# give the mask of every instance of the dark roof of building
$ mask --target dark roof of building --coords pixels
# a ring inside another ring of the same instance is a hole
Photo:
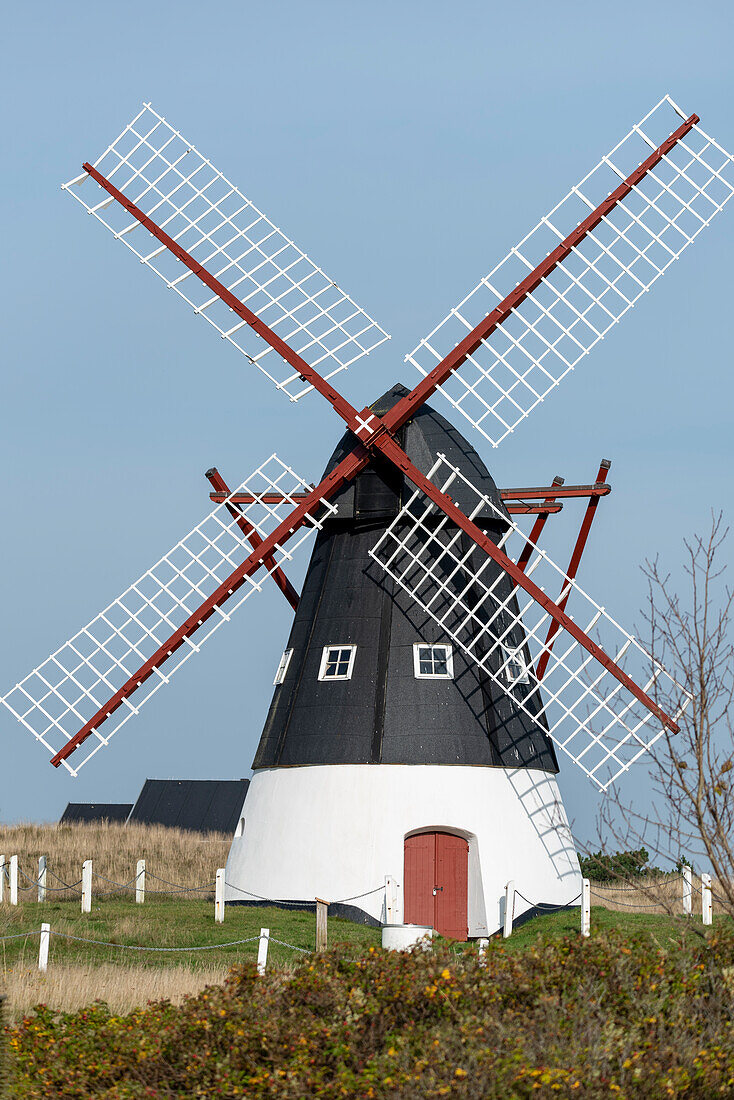
[[[103,821],[118,822],[126,822],[132,808],[132,804],[78,803],[69,802],[60,820],[60,824],[77,823],[90,823]]]
[[[130,822],[157,824],[200,832],[219,831],[234,833],[249,785],[249,780],[195,780],[147,779],[129,817]]]

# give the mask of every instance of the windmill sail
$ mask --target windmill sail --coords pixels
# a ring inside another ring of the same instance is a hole
[[[54,757],[156,652],[250,553],[251,547],[242,515],[261,540],[276,529],[295,504],[294,495],[311,489],[304,480],[273,454],[233,492],[253,496],[253,503],[231,515],[226,499],[120,596],[5,695],[1,701]],[[73,767],[66,759],[60,761],[73,776],[116,732],[254,592],[260,591],[268,575],[281,566],[321,523],[314,518],[295,532],[287,548],[280,546],[266,559],[266,564],[231,595],[225,607],[218,605],[194,635],[185,637],[166,657],[164,669],[158,665],[138,687],[133,701],[124,697],[102,727],[93,729]],[[324,501],[324,515],[332,508]]]
[[[388,339],[387,334],[352,299],[148,103],[92,165],[134,205],[304,359],[329,379]],[[182,298],[295,402],[312,388],[257,339],[245,320],[238,319],[220,297],[199,281],[166,246],[157,242],[128,210],[108,194],[86,172],[62,186]]]
[[[659,278],[704,229],[734,193],[734,159],[691,119],[679,127],[684,114],[666,95],[538,224],[406,357],[425,377],[495,311],[503,318],[489,328],[488,335],[471,342],[474,349],[439,387],[445,398],[496,447],[547,396]],[[526,279],[533,288],[529,293],[514,295]],[[603,205],[617,190],[621,195],[609,210]],[[593,226],[577,240],[585,219]],[[641,175],[638,170],[648,159],[653,162]],[[675,130],[685,131],[668,146]],[[564,257],[552,264],[555,250]]]
[[[614,676],[565,631],[549,636],[552,617],[530,595],[515,587],[508,576],[420,492],[415,492],[371,550],[371,557],[509,698],[516,709],[541,728],[604,791],[662,737],[663,727]],[[689,701],[658,662],[538,548],[533,546],[524,573],[543,589],[562,587],[564,596],[571,595],[576,613],[583,607],[583,631],[600,645],[615,664],[642,683],[645,694],[677,694],[680,700],[677,719]],[[477,490],[459,468],[440,455],[428,475],[441,491],[461,500],[461,509],[471,518],[494,514],[505,532],[497,545],[514,561],[529,542],[524,534],[488,496]],[[542,655],[546,665],[541,685],[536,672]]]

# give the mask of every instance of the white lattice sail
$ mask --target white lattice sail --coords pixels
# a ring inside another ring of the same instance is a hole
[[[603,791],[652,747],[664,732],[660,720],[563,628],[549,641],[548,634],[553,618],[528,593],[516,586],[505,572],[421,492],[416,491],[371,551],[371,556],[394,581],[489,678],[511,701],[516,711],[548,735]],[[689,701],[660,664],[543,552],[533,545],[524,573],[553,600],[569,594],[574,621],[651,699],[677,697],[676,721]],[[467,513],[515,563],[529,541],[517,525],[440,454],[428,477],[452,498],[460,485],[462,500],[477,500]],[[544,652],[548,661],[540,686],[535,672]]]
[[[0,699],[53,757],[101,708],[250,554],[252,548],[236,517],[231,516],[226,502],[216,506],[206,518],[95,618]],[[85,740],[64,765],[73,776],[143,705],[251,595],[270,583],[267,576],[289,560],[334,506],[324,501],[322,513],[296,530],[286,546],[278,546],[269,561],[250,577],[188,638]],[[240,511],[261,539],[272,533],[297,503],[294,495],[310,491],[311,486],[273,454],[233,492],[250,494],[256,499]],[[267,494],[282,498],[274,504]]]
[[[673,263],[732,196],[734,189],[734,158],[696,125],[575,248],[439,388],[448,401],[496,447],[565,377]],[[405,357],[425,376],[520,284],[562,241],[679,127],[686,114],[666,95],[539,224]]]
[[[381,344],[389,336],[354,301],[169,123],[147,104],[92,165],[108,180],[322,375],[329,379]],[[85,172],[62,186],[188,304],[295,401],[312,389],[218,297]]]

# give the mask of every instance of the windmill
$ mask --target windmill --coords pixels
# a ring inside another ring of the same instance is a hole
[[[357,901],[361,913],[432,924],[459,937],[491,933],[499,924],[499,900],[508,877],[526,882],[535,900],[564,905],[580,891],[578,865],[555,778],[559,755],[573,759],[602,791],[651,749],[666,728],[674,732],[687,699],[670,715],[660,706],[661,684],[676,688],[662,666],[576,583],[575,575],[597,502],[608,490],[604,463],[593,485],[500,492],[472,444],[426,403],[437,392],[495,448],[535,409],[683,252],[732,195],[732,158],[666,95],[406,357],[423,377],[411,391],[398,386],[359,412],[336,389],[331,379],[388,338],[373,320],[149,104],[65,190],[294,402],[316,389],[347,427],[319,485],[312,486],[274,453],[232,491],[215,468],[208,472],[215,509],[107,608],[3,697],[3,703],[50,753],[52,765],[77,773],[244,601],[274,582],[296,611],[291,637],[275,676],[275,692],[228,865],[229,896],[308,900],[316,896]],[[561,570],[537,544],[542,526],[566,495],[587,497],[587,509],[569,566]],[[312,533],[317,539],[301,597],[286,576],[286,565]],[[385,890],[364,891],[388,873],[397,877],[401,892],[385,900]],[[523,511],[537,517],[529,538],[512,516]]]

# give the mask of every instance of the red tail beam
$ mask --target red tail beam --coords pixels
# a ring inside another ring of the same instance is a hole
[[[263,540],[238,507],[232,503],[232,494],[221,475],[216,468],[211,468],[205,475],[217,493],[224,494],[224,502],[228,512],[236,521],[240,529],[254,549],[258,549]],[[263,562],[277,586],[283,593],[293,610],[297,609],[299,601],[299,596],[283,571],[276,565],[274,557],[270,554]]]
[[[524,501],[551,497],[553,500],[571,498],[601,497],[610,494],[611,486],[598,482],[587,485],[565,485],[563,478],[555,478],[551,486],[543,487],[503,489],[499,491],[503,501],[520,500]]]
[[[570,582],[575,579],[584,549],[586,545],[598,503],[601,495],[592,495],[589,500],[566,574]],[[540,657],[536,671],[536,677],[540,681],[544,676],[553,646],[553,641],[558,630],[558,623],[554,620],[549,626],[544,650]],[[597,484],[603,486],[606,480],[611,463],[607,460],[602,460],[597,477]],[[559,608],[565,612],[571,589],[571,584],[565,584],[562,589],[558,604]]]
[[[559,513],[563,507],[563,503],[531,503],[515,502],[506,505],[507,512],[511,515],[550,515]]]
[[[435,504],[489,556],[498,564],[516,585],[528,593],[551,617],[560,629],[564,630],[613,676],[666,727],[674,733],[678,733],[679,727],[614,661],[557,605],[455,505],[449,496],[442,492],[412,464],[396,442],[390,436],[382,436],[379,445],[381,450],[405,475],[411,482]]]
[[[543,499],[536,507],[541,512],[552,494],[552,499],[586,497],[607,495],[611,490],[610,486],[597,484],[564,486],[563,479],[554,479],[552,485],[543,487],[499,489],[500,496],[510,511],[513,501],[523,502]],[[256,497],[254,494],[237,492],[230,497],[223,491],[214,491],[209,494],[210,500],[215,503],[221,503],[230,498],[234,504],[253,504],[257,499],[269,504],[281,503],[285,498],[281,495],[271,493]],[[306,494],[295,494],[290,498],[298,502],[306,498]],[[552,510],[560,511],[560,505]],[[522,512],[528,512],[525,507]]]
[[[542,509],[538,514],[530,535],[518,559],[517,566],[524,572],[530,559],[534,547],[538,541],[551,512],[544,505],[554,506],[557,494],[554,492],[545,498]],[[552,489],[560,488],[564,483],[564,479],[558,476],[553,479]]]
[[[174,652],[236,591],[263,565],[264,561],[289,539],[310,517],[318,514],[322,501],[327,500],[369,463],[371,454],[364,448],[358,447],[339,464],[289,515],[247,558],[158,649],[66,744],[50,761],[56,768],[66,759],[144,682],[162,665],[170,654]]]
[[[503,324],[510,316],[553,270],[568,257],[571,252],[642,180],[700,120],[695,113],[679,127],[592,212],[482,321],[407,395],[382,418],[386,427],[391,432],[398,430],[453,372],[459,368],[499,326]]]

